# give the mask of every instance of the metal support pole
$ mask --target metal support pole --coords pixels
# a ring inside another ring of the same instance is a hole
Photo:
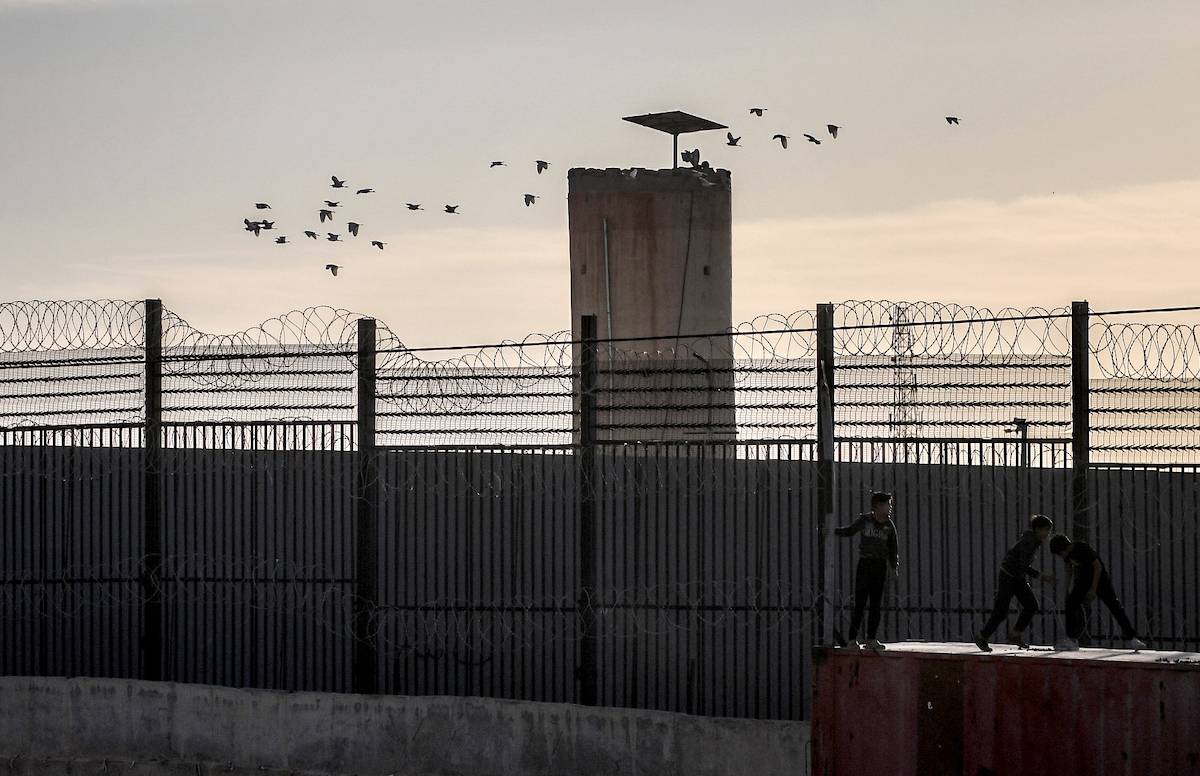
[[[673,142],[673,162],[672,169],[677,169],[678,167],[679,154],[678,151],[678,134],[672,134]]]
[[[579,569],[578,592],[576,604],[579,632],[579,651],[576,677],[578,684],[578,704],[591,706],[598,705],[597,637],[596,633],[595,602],[597,583],[595,559],[595,461],[597,429],[595,393],[597,386],[597,320],[595,315],[584,315],[581,320],[580,397],[580,426],[577,476],[578,480],[579,517],[578,532]]]
[[[615,336],[613,328],[613,321],[611,287],[610,257],[609,242],[609,227],[607,218],[602,218],[602,231],[605,275],[606,317],[606,337],[609,341],[608,352],[611,358],[612,350],[612,345],[611,341]],[[612,386],[612,375],[610,375],[610,389]]]
[[[162,525],[161,482],[162,460],[162,303],[157,298],[144,301],[144,352],[145,372],[144,395],[143,490],[143,547],[139,578],[142,600],[142,627],[140,643],[142,663],[142,678],[151,681],[163,681],[164,625],[164,600],[162,588]]]
[[[1087,301],[1072,302],[1072,326],[1071,349],[1072,371],[1072,499],[1073,535],[1076,539],[1087,540],[1090,530],[1089,476],[1090,460],[1090,402],[1089,391],[1090,369],[1090,353],[1088,332],[1089,322],[1089,309]]]
[[[835,398],[834,331],[834,305],[827,303],[817,305],[817,360],[816,364],[817,420],[818,534],[820,538],[817,557],[821,575],[819,583],[816,631],[818,643],[829,644],[833,642],[833,617],[828,597],[834,586],[833,564],[834,556],[828,549],[829,537],[834,524],[834,443],[835,425],[834,420]],[[830,617],[826,617],[827,608],[831,611]]]
[[[378,466],[375,440],[376,426],[375,404],[376,390],[376,322],[373,318],[358,319],[357,336],[357,445],[353,499],[355,506],[355,591],[353,613],[352,687],[355,693],[378,693],[378,623],[375,618],[377,595],[378,563],[377,529],[378,487]]]

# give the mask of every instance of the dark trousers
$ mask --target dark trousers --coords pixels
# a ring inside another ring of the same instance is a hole
[[[881,615],[881,601],[888,570],[887,560],[870,558],[860,558],[856,569],[854,603],[849,633],[849,640],[853,641],[858,633],[865,607],[869,600],[870,606],[866,634],[868,639],[875,639]]]
[[[1068,595],[1065,606],[1067,636],[1077,640],[1084,630],[1086,618],[1084,608],[1091,583],[1092,570],[1089,569],[1081,573],[1077,570],[1073,587]],[[1136,637],[1136,631],[1117,596],[1107,570],[1102,570],[1096,592],[1097,598],[1106,605],[1122,630],[1123,638],[1130,639]]]
[[[1016,597],[1021,607],[1019,616],[1013,630],[1017,632],[1023,632],[1039,609],[1039,602],[1026,578],[1013,576],[1001,570],[999,575],[998,586],[991,615],[981,632],[985,639],[990,638],[1000,625],[1007,618],[1012,597]]]

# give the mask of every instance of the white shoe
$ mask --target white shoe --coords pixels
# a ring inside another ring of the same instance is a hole
[[[1070,651],[1077,651],[1080,649],[1078,641],[1076,639],[1064,638],[1055,645],[1054,649],[1061,652]]]
[[[1134,637],[1126,641],[1126,649],[1137,650],[1144,649],[1148,646],[1145,642],[1138,638]]]
[[[876,639],[870,639],[865,646],[866,649],[876,651],[886,650],[886,646],[880,642]]]

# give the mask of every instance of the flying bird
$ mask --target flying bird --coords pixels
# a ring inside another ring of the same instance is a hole
[[[324,266],[326,270],[330,271],[333,276],[336,277],[340,266],[335,264],[328,264]]]
[[[540,174],[547,169],[551,164],[543,160],[536,160],[537,173]]]
[[[524,202],[526,207],[533,205],[538,197],[537,195],[530,194],[526,193],[528,194],[524,194]]]
[[[385,242],[374,240],[370,242],[372,246],[382,250],[386,244]]]
[[[339,179],[335,176],[331,176],[332,182],[331,188],[345,188],[346,181]]]
[[[256,209],[271,209],[271,206],[267,203],[256,203],[255,205]]]
[[[788,145],[788,136],[781,134],[776,134],[771,138],[774,140],[779,140],[783,149],[787,149]]]
[[[831,137],[835,139],[837,138],[837,134],[840,128],[838,125],[827,124],[827,130]]]
[[[945,120],[948,124],[957,125],[959,124],[959,118],[955,116],[945,116]]]
[[[356,194],[360,195],[365,194],[374,193],[375,190],[372,188],[363,188],[356,190]]]
[[[421,210],[422,208],[421,204],[417,203],[406,203],[406,207],[411,211]]]
[[[357,237],[358,235],[360,224],[353,222],[348,222],[347,226],[349,231],[353,236]]]
[[[332,210],[328,209],[322,209],[319,211],[320,223],[324,223],[327,219],[332,221],[333,215]]]
[[[490,164],[490,168],[494,168],[500,166],[506,166],[506,163],[503,161],[492,161]]]
[[[731,132],[727,132],[727,145],[729,146],[740,147],[739,144],[741,137],[737,137],[733,136]]]
[[[318,235],[315,231],[305,230],[304,235],[312,239],[318,239]]]
[[[339,235],[334,233],[327,233],[328,237],[327,238],[328,241],[341,241]]]
[[[264,230],[273,230],[275,222],[263,220],[264,221],[259,222],[260,227]]]
[[[245,230],[249,232],[253,232],[255,236],[259,236],[261,228],[261,224],[258,221],[252,222],[248,219],[244,219],[245,226]]]
[[[324,203],[329,208],[335,208],[339,206],[340,202],[325,200]]]
[[[685,163],[689,163],[693,166],[699,166],[700,162],[700,151],[698,148],[691,151],[684,150],[681,154],[681,158]]]
[[[812,135],[805,132],[804,136],[808,142],[819,145],[822,141]]]
[[[757,107],[749,108],[749,112],[754,115],[761,117],[766,108]]]
[[[287,237],[282,235],[275,238],[275,244],[283,244],[287,243]]]
[[[444,212],[450,214],[457,214],[457,210],[460,205],[444,205]]]

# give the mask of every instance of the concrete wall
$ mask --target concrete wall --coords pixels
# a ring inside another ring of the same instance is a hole
[[[807,723],[695,717],[670,713],[468,698],[384,696],[282,692],[128,680],[0,677],[0,758],[15,773],[263,773],[499,775],[584,774],[717,774],[750,773],[760,776],[807,774],[808,727]]]
[[[661,336],[661,339],[619,346],[630,351],[665,351],[676,345],[675,333],[722,332],[732,326],[731,185],[728,170],[668,170],[572,169],[568,173],[572,317],[573,327],[578,327],[580,315],[597,315],[599,337]],[[728,351],[702,349],[696,351],[709,358],[728,358]],[[607,220],[608,263],[606,275],[603,226]],[[612,331],[608,329],[608,310],[611,301]],[[712,346],[729,346],[726,340],[714,340]]]
[[[728,331],[732,328],[731,181],[727,170],[576,169],[568,171],[572,323],[574,339],[580,338],[580,317],[596,315],[598,337],[657,337],[652,340],[620,342],[599,347],[599,407],[616,406],[624,409],[598,413],[599,439],[726,439],[735,436],[731,367],[732,345],[730,336],[691,338],[677,335]]]

